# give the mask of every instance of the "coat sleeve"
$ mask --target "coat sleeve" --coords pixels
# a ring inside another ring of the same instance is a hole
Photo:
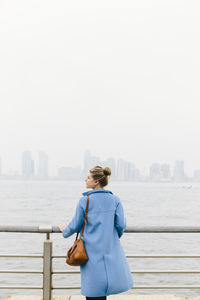
[[[126,219],[124,215],[124,211],[121,201],[119,201],[116,208],[115,215],[115,222],[114,224],[118,232],[119,238],[122,236],[127,225]]]
[[[76,210],[74,216],[68,225],[68,226],[63,229],[62,234],[64,238],[66,238],[70,236],[76,232],[80,231],[82,227],[84,220],[85,213],[83,207],[81,206],[81,202],[82,198],[81,198],[78,203],[76,207]]]

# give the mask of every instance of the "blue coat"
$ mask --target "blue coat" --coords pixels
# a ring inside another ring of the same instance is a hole
[[[84,296],[93,297],[97,297],[121,293],[126,291],[133,287],[133,280],[125,254],[120,242],[120,239],[127,225],[122,204],[118,196],[114,195],[111,191],[102,189],[97,189],[82,193],[83,197],[82,196],[77,205],[75,214],[68,226],[63,229],[62,234],[65,239],[78,231],[82,232],[82,228],[87,201],[87,195],[89,195],[89,203],[87,219],[87,223],[84,230],[83,239],[86,252],[88,256],[88,261],[80,266],[81,278],[81,294]]]

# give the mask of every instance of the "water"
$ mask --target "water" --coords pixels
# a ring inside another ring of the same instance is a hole
[[[200,183],[151,183],[129,182],[110,182],[106,189],[112,190],[114,194],[118,195],[122,201],[128,226],[175,225],[181,226],[192,225],[199,225],[200,207]],[[82,192],[87,190],[83,181],[8,181],[0,180],[0,201],[1,205],[0,224],[5,225],[40,225],[47,224],[56,225],[70,222],[75,212],[76,204],[82,196]],[[196,233],[125,233],[120,240],[126,254],[154,254],[158,253],[165,254],[200,254],[200,234]],[[1,233],[0,253],[9,254],[41,254],[43,250],[43,242],[46,234],[26,233]],[[131,270],[145,269],[199,269],[199,259],[191,258],[133,258],[128,260]],[[142,285],[200,285],[200,274],[132,274],[135,286]],[[42,259],[12,258],[0,258],[0,270],[20,269],[42,270]],[[0,274],[0,285],[42,285],[42,274]],[[61,234],[51,234],[54,255],[64,255],[75,240],[76,234],[66,239]],[[144,289],[146,290],[129,290],[124,294],[173,294],[181,296],[199,296],[200,290],[161,290]],[[80,286],[80,274],[53,275],[53,286]],[[79,267],[71,267],[66,264],[64,259],[53,259],[53,270],[72,270],[79,271]],[[0,294],[41,294],[41,290],[0,290]],[[53,290],[54,295],[64,295],[80,294],[80,290]],[[186,188],[191,185],[191,188]]]

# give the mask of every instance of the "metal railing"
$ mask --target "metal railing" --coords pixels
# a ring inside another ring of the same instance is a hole
[[[43,274],[43,282],[42,286],[0,286],[0,289],[42,289],[43,293],[43,300],[52,300],[52,290],[62,289],[80,289],[80,286],[71,287],[61,286],[54,286],[52,283],[52,274],[77,274],[81,271],[66,271],[62,270],[52,271],[52,260],[55,258],[64,258],[67,256],[59,255],[53,255],[52,253],[53,243],[50,239],[50,233],[61,233],[58,226],[53,226],[49,225],[43,226],[4,226],[0,225],[0,232],[9,232],[32,233],[42,233],[46,234],[46,238],[43,244],[43,254],[28,255],[24,254],[12,255],[4,254],[0,254],[0,259],[3,258],[19,257],[24,258],[43,258],[43,271],[27,270],[0,270],[0,273],[10,273],[14,274],[18,273],[37,274]],[[130,227],[125,228],[125,233],[200,233],[200,227],[196,226],[167,226],[163,227],[157,226],[143,226]],[[145,254],[142,255],[138,254],[132,255],[126,255],[126,258],[195,258],[200,258],[200,255],[196,254],[179,254],[181,255],[173,254],[153,254],[149,255]],[[143,286],[133,286],[132,289],[200,289],[200,285],[186,285],[178,286],[180,285],[172,286],[166,285],[152,286]],[[158,273],[200,273],[200,270],[185,270],[182,269],[178,270],[135,270],[130,272],[135,274],[138,273],[144,274],[149,273],[153,274]]]

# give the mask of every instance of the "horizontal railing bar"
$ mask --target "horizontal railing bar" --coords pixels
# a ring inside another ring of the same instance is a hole
[[[172,257],[177,258],[181,257],[179,258],[200,258],[200,255],[196,254],[160,254],[136,254],[132,255],[126,255],[127,258],[134,258],[139,257],[143,258],[154,257],[171,258]],[[43,255],[39,254],[31,255],[21,254],[15,255],[17,254],[0,254],[0,258],[5,258],[9,257],[14,258],[18,257],[29,258],[43,258]],[[52,258],[66,258],[66,255],[52,255]]]
[[[66,258],[66,255],[52,255],[52,258]]]
[[[200,273],[200,270],[135,270],[130,272],[134,274],[135,273]]]
[[[191,286],[185,285],[183,286],[135,286],[130,289],[200,289],[200,286]],[[51,288],[54,289],[81,289],[81,287],[64,287],[62,286],[58,287],[55,286]]]
[[[19,232],[24,233],[22,232],[36,233],[40,233],[39,228],[39,226],[24,226],[8,225],[0,225],[0,232]]]
[[[22,254],[15,255],[17,254],[0,254],[0,258],[3,257],[3,258],[12,257],[16,257],[14,258],[18,257],[31,258],[43,258],[43,255],[40,254],[36,255],[38,254],[34,255],[30,255]]]
[[[126,255],[127,258],[134,258],[138,257],[145,258],[152,257],[169,258],[173,257],[176,258],[200,258],[200,255],[196,254],[160,254],[136,254],[132,255]],[[16,255],[12,254],[0,254],[0,258],[13,258],[19,257],[28,258],[43,258],[43,255],[37,254],[39,255],[32,255],[20,254]],[[52,258],[66,258],[66,255],[53,255]]]
[[[138,273],[184,273],[200,273],[200,270],[135,270],[130,272],[133,274]],[[31,274],[43,274],[43,271],[38,271],[26,270],[28,271],[22,270],[0,270],[0,273],[21,273],[26,274],[24,273]],[[59,270],[55,271],[52,271],[52,274],[80,274],[80,271],[66,271]]]
[[[52,271],[52,274],[80,274],[80,271],[69,271],[59,270],[55,270],[57,271]]]
[[[200,226],[127,226],[124,232],[129,233],[200,233]],[[25,232],[32,233],[61,233],[61,232],[58,226],[48,225],[36,226],[8,225],[0,225],[0,232],[16,232],[27,233]]]
[[[133,274],[138,273],[200,273],[200,270],[135,270],[130,272]],[[43,271],[25,270],[0,270],[0,273],[13,273],[34,274],[43,274]],[[52,271],[52,274],[80,274],[80,271],[66,271],[59,270],[55,271]]]
[[[200,231],[200,226],[157,226],[154,225],[150,226],[127,226],[124,232],[129,233],[199,233]]]
[[[62,286],[58,287],[52,287],[52,289],[81,289],[81,287],[65,287]]]
[[[24,273],[39,274],[43,274],[43,271],[39,271],[35,270],[37,271],[31,270],[26,270],[28,271],[24,270],[0,270],[0,273]]]
[[[143,255],[139,254],[136,254],[132,255],[126,255],[127,258],[135,258],[137,257],[146,258],[150,257],[155,258],[153,257],[162,258],[200,258],[200,255],[198,254],[141,254]]]
[[[200,289],[200,286],[190,286],[186,285],[184,286],[137,286],[130,288],[133,289]]]
[[[0,289],[43,289],[43,287],[35,286],[0,286]]]
[[[200,273],[200,270],[135,270],[130,272],[133,274],[138,273]],[[52,271],[52,274],[80,274],[80,271],[66,271],[59,270],[55,271]]]
[[[139,257],[144,258],[154,257],[165,258],[200,258],[200,255],[196,254],[166,254],[167,255],[163,254],[136,254],[132,255],[126,255],[126,258],[135,258]],[[52,255],[52,258],[66,258],[66,255]]]

